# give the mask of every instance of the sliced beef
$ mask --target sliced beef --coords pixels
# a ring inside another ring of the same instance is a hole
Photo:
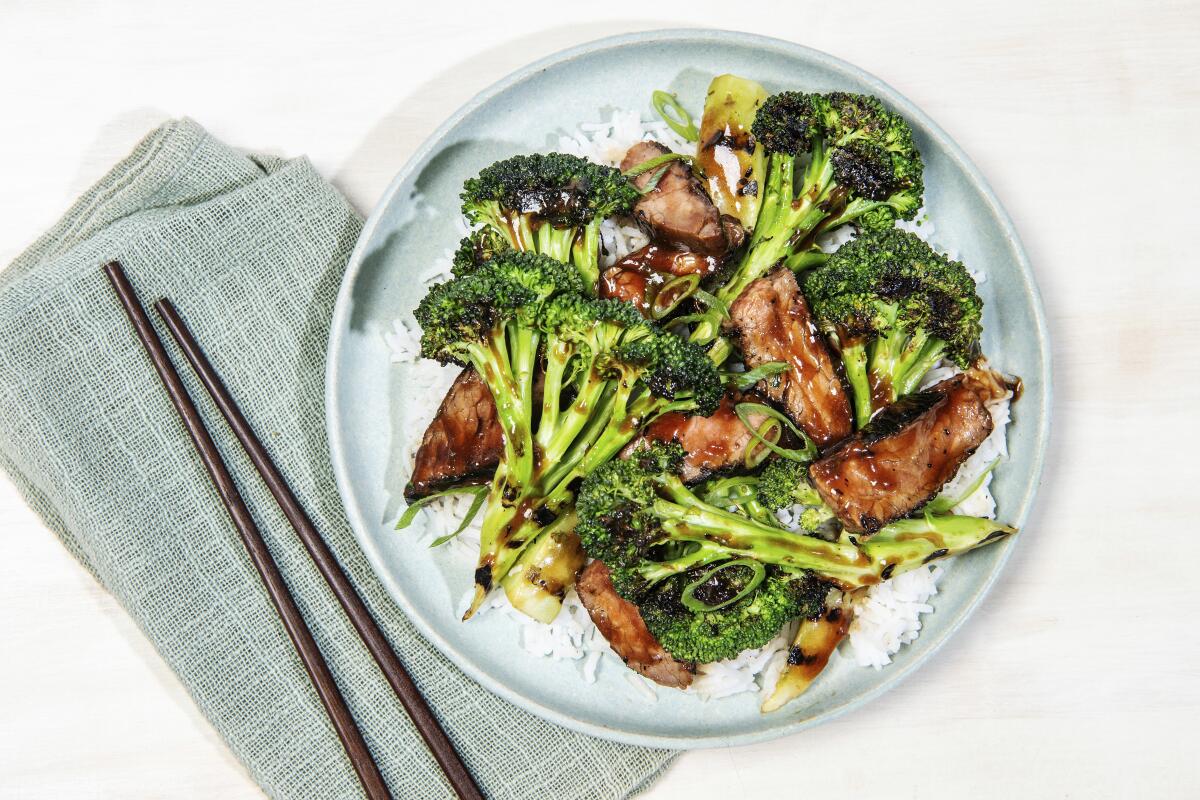
[[[716,410],[710,417],[690,416],[675,412],[664,414],[649,425],[640,437],[625,447],[621,457],[626,457],[647,441],[678,442],[686,452],[680,476],[684,482],[691,483],[742,465],[746,448],[752,440],[751,432],[735,413],[735,405],[739,402],[762,402],[762,398],[754,396],[740,397],[727,393]],[[765,414],[750,413],[746,417],[756,430],[767,418]]]
[[[652,243],[630,254],[602,273],[598,292],[602,298],[614,298],[633,303],[643,315],[649,317],[651,304],[655,302],[661,287],[674,278],[694,274],[706,277],[714,273],[720,266],[721,260],[715,256],[682,249],[672,246]],[[670,300],[664,296],[660,305],[666,307],[670,305]]]
[[[411,501],[452,486],[486,482],[493,474],[503,452],[503,432],[498,420],[495,405],[489,389],[473,368],[466,368],[458,377],[449,389],[434,418],[427,428],[417,453],[411,479],[405,489],[405,498]]]
[[[613,587],[609,570],[602,561],[593,561],[577,576],[576,589],[581,601],[599,630],[615,651],[632,670],[662,685],[675,688],[686,688],[694,679],[695,665],[674,659],[648,630],[637,607],[620,596]]]
[[[990,385],[966,374],[948,379],[923,392],[907,395],[878,414],[864,429],[810,466],[809,473],[815,487],[848,530],[871,534],[887,523],[911,513],[936,495],[993,429],[993,422],[984,402],[990,398]]]
[[[730,307],[731,323],[739,338],[744,360],[749,369],[768,362],[782,361],[790,365],[790,370],[764,380],[758,386],[758,391],[780,405],[792,420],[822,448],[851,435],[853,424],[850,402],[827,344],[812,320],[808,307],[791,270],[781,267],[750,284]]]
[[[744,240],[744,231],[737,219],[722,216],[686,163],[676,160],[669,163],[654,188],[638,200],[634,208],[635,217],[652,230],[656,238],[681,245],[689,249],[709,254],[723,254],[737,248]],[[644,141],[631,146],[621,164],[621,171],[627,171],[651,159],[670,153],[669,149],[658,142]],[[657,166],[634,178],[635,186],[644,189],[660,170]]]

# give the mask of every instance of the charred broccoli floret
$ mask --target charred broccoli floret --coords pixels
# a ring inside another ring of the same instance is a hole
[[[892,227],[896,219],[912,219],[920,207],[923,190],[922,163],[907,122],[873,97],[843,92],[824,94],[785,92],[769,97],[757,113],[751,131],[767,153],[767,170],[761,205],[745,255],[715,296],[720,300],[693,329],[693,341],[709,342],[718,334],[720,307],[727,307],[753,282],[784,260],[794,269],[812,267],[825,260],[815,246],[815,238],[823,231],[851,222],[866,230]]]
[[[783,529],[705,502],[680,480],[678,473],[684,453],[678,444],[655,443],[634,453],[629,459],[608,462],[591,473],[583,482],[576,505],[580,521],[576,530],[588,555],[603,560],[611,570],[627,570],[619,583],[629,589],[642,584],[651,585],[679,572],[724,559],[745,559],[794,570],[807,570],[848,590],[870,585],[935,559],[960,553],[1014,531],[1010,528],[990,520],[953,516],[907,519],[894,522],[868,538],[845,535],[831,542]],[[689,543],[681,554],[681,543]]]
[[[784,529],[776,522],[714,505],[695,495],[677,476],[684,453],[679,445],[658,443],[638,451],[627,460],[609,462],[593,472],[582,484],[577,505],[579,520],[576,531],[587,554],[605,561],[617,592],[638,606],[648,628],[675,658],[703,662],[730,658],[743,650],[764,645],[791,619],[820,612],[831,585],[849,589],[870,585],[940,557],[956,554],[1009,534],[1014,530],[989,520],[950,516],[900,520],[865,540],[844,534],[832,542]],[[804,501],[824,507],[804,476],[804,465],[778,458],[758,477],[759,497],[749,502],[780,508]],[[722,499],[737,493],[712,489]]]
[[[649,630],[672,656],[681,660],[705,663],[732,658],[744,650],[761,647],[774,638],[789,621],[819,612],[830,586],[809,573],[789,571],[752,562],[727,561],[715,566],[698,568],[662,581],[637,598],[639,610]]]
[[[422,347],[425,356],[474,366],[491,391],[504,434],[504,451],[494,478],[483,522],[473,610],[495,584],[505,578],[525,548],[542,536],[547,526],[568,510],[579,478],[615,455],[647,423],[666,411],[711,414],[724,391],[717,370],[702,350],[644,320],[630,304],[584,296],[582,277],[575,268],[547,257],[508,250],[470,272],[433,288],[418,307],[417,318],[423,328]],[[544,374],[540,399],[534,391],[535,375],[540,368]],[[540,604],[539,618],[549,613],[551,604]]]
[[[551,153],[517,156],[494,163],[466,182],[461,195],[463,212],[471,222],[488,227],[500,236],[514,249],[535,252],[575,265],[581,272],[588,286],[594,288],[599,277],[600,225],[606,217],[629,212],[640,195],[620,171],[569,154]]]
[[[817,322],[841,354],[853,397],[857,424],[862,427],[877,408],[914,391],[925,373],[941,359],[950,358],[964,368],[977,356],[983,306],[974,281],[963,264],[944,257],[912,233],[893,229],[868,232],[840,248],[825,265],[806,274],[803,288]]]

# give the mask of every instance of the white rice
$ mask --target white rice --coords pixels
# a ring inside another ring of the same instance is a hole
[[[953,559],[906,572],[861,593],[854,603],[854,620],[842,649],[856,665],[878,669],[890,663],[896,653],[919,636],[922,615],[932,613],[938,583],[948,571]],[[522,648],[532,656],[578,662],[585,683],[594,683],[601,662],[608,661],[623,672],[634,694],[649,702],[657,701],[657,686],[624,666],[593,623],[572,589],[565,598],[562,610],[553,622],[546,626],[513,609],[503,592],[495,592],[475,615],[501,614],[517,624]],[[746,651],[732,659],[700,666],[690,691],[706,700],[753,692],[769,695],[782,671],[796,626],[794,622],[763,648]],[[607,121],[580,124],[575,132],[560,134],[556,149],[616,167],[630,146],[643,139],[655,139],[679,153],[693,150],[661,120],[645,121],[635,112],[614,110]],[[458,371],[420,358],[419,330],[410,317],[396,320],[384,337],[392,362],[407,365],[406,381],[420,393],[431,398],[442,398]],[[995,429],[942,491],[952,498],[968,487],[993,460],[1007,458],[1006,434],[1010,401],[1005,399],[989,405]],[[425,544],[454,530],[471,505],[472,496],[458,495],[433,501],[421,512],[426,522],[422,539]],[[605,220],[601,229],[605,267],[647,244],[650,238],[631,220]],[[975,492],[954,508],[955,513],[993,518],[996,508],[989,474]],[[933,241],[934,226],[922,210],[914,221],[899,223],[953,259],[956,252]],[[444,256],[417,277],[423,284],[448,279],[454,250],[448,248]],[[475,554],[478,549],[482,512],[466,530],[448,546]],[[825,252],[832,252],[855,235],[850,225],[825,233],[817,242]],[[924,387],[957,373],[953,364],[933,368],[923,381]],[[436,412],[437,403],[429,403],[410,424],[412,430],[423,430]],[[803,507],[797,506],[778,515],[785,526],[796,528]],[[410,471],[420,438],[412,436],[401,458]],[[470,604],[471,592],[461,599],[458,615]],[[987,279],[982,273],[971,272],[978,284]],[[464,235],[469,228],[460,222]]]

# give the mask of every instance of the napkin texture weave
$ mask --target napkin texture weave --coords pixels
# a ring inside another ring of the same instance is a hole
[[[670,760],[672,752],[618,745],[561,729],[490,695],[437,653],[384,593],[348,529],[334,483],[324,430],[323,376],[329,322],[340,279],[362,223],[356,211],[306,162],[240,154],[187,119],[165,123],[76,203],[59,222],[0,275],[0,466],[75,557],[121,602],[263,790],[276,798],[349,798],[362,796],[357,779],[275,611],[189,441],[100,268],[109,260],[121,261],[146,307],[162,296],[172,298],[378,620],[488,796],[499,798],[617,798],[647,785]],[[394,794],[402,799],[451,796],[451,792],[382,676],[224,423],[161,328],[160,333],[225,456]]]

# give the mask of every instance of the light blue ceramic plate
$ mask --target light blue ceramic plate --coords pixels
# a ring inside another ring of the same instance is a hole
[[[859,668],[836,658],[807,694],[773,715],[760,715],[757,698],[746,694],[708,703],[674,690],[660,689],[657,703],[647,704],[614,662],[603,666],[596,685],[583,683],[576,663],[534,658],[520,648],[515,624],[495,614],[463,624],[453,608],[470,585],[473,562],[415,544],[418,531],[394,532],[402,483],[394,458],[407,440],[422,433],[411,422],[413,408],[440,400],[406,391],[405,368],[390,365],[382,334],[397,316],[410,314],[423,292],[415,277],[456,242],[457,195],[464,179],[501,156],[546,149],[553,131],[567,131],[613,107],[650,112],[651,90],[667,88],[698,114],[710,77],[727,71],[754,78],[770,89],[846,90],[876,94],[911,121],[926,164],[926,203],[940,241],[989,278],[979,287],[986,303],[984,348],[999,368],[1022,376],[1026,387],[1009,434],[1010,460],[1000,468],[994,485],[1001,518],[1019,526],[1025,521],[1039,481],[1049,423],[1050,359],[1043,313],[1029,263],[1007,214],[969,159],[932,120],[882,81],[828,55],[783,41],[720,31],[674,30],[609,38],[559,53],[499,81],[453,115],[423,145],[393,181],[369,219],[351,259],[333,317],[327,375],[327,424],[334,468],[350,522],[383,584],[426,637],[451,660],[488,689],[547,719],[598,736],[644,745],[689,748],[748,743],[785,735],[830,718],[883,693],[915,670],[963,623],[996,578],[1020,536],[959,558],[946,578],[920,637],[882,671]]]

